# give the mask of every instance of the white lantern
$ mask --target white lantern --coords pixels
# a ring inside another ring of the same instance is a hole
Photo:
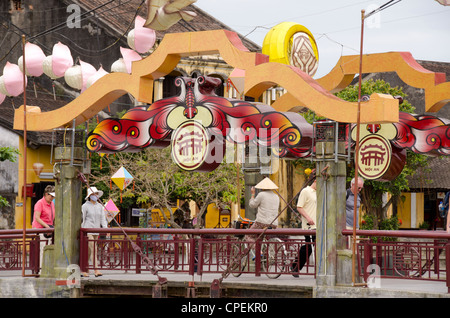
[[[123,58],[120,58],[114,62],[111,66],[111,72],[118,72],[127,73],[127,69],[124,61]]]
[[[52,55],[50,55],[43,59],[43,70],[44,74],[45,74],[52,79],[55,79],[59,77],[53,73],[52,64]]]
[[[4,95],[9,96],[9,95],[6,89],[4,81],[4,76],[0,76],[0,94]]]
[[[78,90],[81,90],[82,88],[83,81],[82,80],[81,66],[80,65],[76,65],[71,67],[65,72],[64,77],[66,83],[71,87]]]

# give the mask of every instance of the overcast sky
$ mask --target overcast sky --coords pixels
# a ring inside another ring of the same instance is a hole
[[[321,0],[315,1],[305,0],[197,0],[196,5],[236,31],[261,46],[265,36],[272,26],[287,21],[299,23],[309,29],[315,37],[319,52],[319,68],[314,78],[319,78],[328,73],[336,64],[341,55],[352,55],[359,54],[361,28],[361,10],[365,9],[367,13],[388,2],[388,0],[379,1],[375,0],[366,1],[356,0]],[[446,62],[450,62],[450,6],[442,6],[434,0],[403,0],[399,2],[366,20],[365,26],[363,50],[364,54],[394,51],[409,51],[415,59]]]

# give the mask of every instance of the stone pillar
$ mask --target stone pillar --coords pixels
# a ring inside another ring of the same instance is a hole
[[[345,238],[341,233],[345,227],[346,169],[346,164],[345,159],[340,158],[335,161],[335,146],[334,142],[317,142],[316,147],[317,165],[316,169],[317,183],[317,208],[316,253],[316,286],[336,286],[340,263],[338,259],[339,251],[345,248]],[[338,148],[338,153],[345,154],[345,143],[339,141]]]
[[[43,263],[42,276],[55,278],[58,280],[66,280],[72,273],[73,266],[79,264],[79,241],[78,236],[81,223],[82,184],[78,177],[78,172],[82,170],[81,164],[73,164],[73,158],[83,158],[83,152],[82,148],[74,147],[74,157],[71,157],[72,148],[55,148],[56,169],[59,171],[55,184],[55,211],[54,234],[54,245],[43,252],[51,255],[43,259],[49,262]],[[79,160],[74,160],[79,163]]]
[[[243,157],[244,161],[242,165],[243,170],[244,174],[245,190],[244,196],[245,208],[245,217],[253,220],[256,218],[257,210],[249,207],[249,202],[251,198],[251,188],[260,182],[264,178],[260,172],[260,162],[259,158],[258,147],[254,145],[246,145],[244,149],[244,155]]]

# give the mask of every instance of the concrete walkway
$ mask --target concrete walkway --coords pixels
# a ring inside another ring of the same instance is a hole
[[[393,279],[381,278],[379,283],[372,287],[337,286],[338,289],[347,290],[371,290],[373,295],[374,292],[381,293],[386,292],[386,297],[395,297],[395,292],[401,297],[405,297],[405,292],[418,297],[450,297],[446,283],[442,281],[413,280],[401,279]],[[308,287],[313,289],[317,286],[314,276],[310,275],[305,275],[295,278],[289,275],[282,275],[276,279],[271,279],[263,275],[257,277],[252,274],[244,274],[239,277],[235,277],[230,275],[221,282],[224,284],[259,285],[268,288],[272,286],[297,287]],[[131,281],[135,280],[144,281],[158,281],[156,276],[146,272],[139,274],[110,271],[103,271],[104,276],[98,277],[92,275],[88,278],[82,278],[82,280],[111,280],[126,280]],[[160,271],[159,276],[167,278],[168,282],[185,282],[194,281],[194,285],[203,284],[211,284],[214,279],[220,279],[222,274],[205,274],[201,276],[195,275],[192,277],[186,274],[166,273]]]

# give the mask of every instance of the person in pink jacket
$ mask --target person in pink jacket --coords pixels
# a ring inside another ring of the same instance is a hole
[[[55,207],[53,201],[55,197],[55,193],[54,186],[49,185],[44,189],[44,193],[43,197],[35,204],[34,209],[34,213],[33,217],[32,228],[36,229],[45,228],[52,228],[54,220],[55,214]],[[51,244],[52,237],[46,237],[42,232],[40,235],[40,267],[42,267],[42,259],[44,247],[49,244]]]

